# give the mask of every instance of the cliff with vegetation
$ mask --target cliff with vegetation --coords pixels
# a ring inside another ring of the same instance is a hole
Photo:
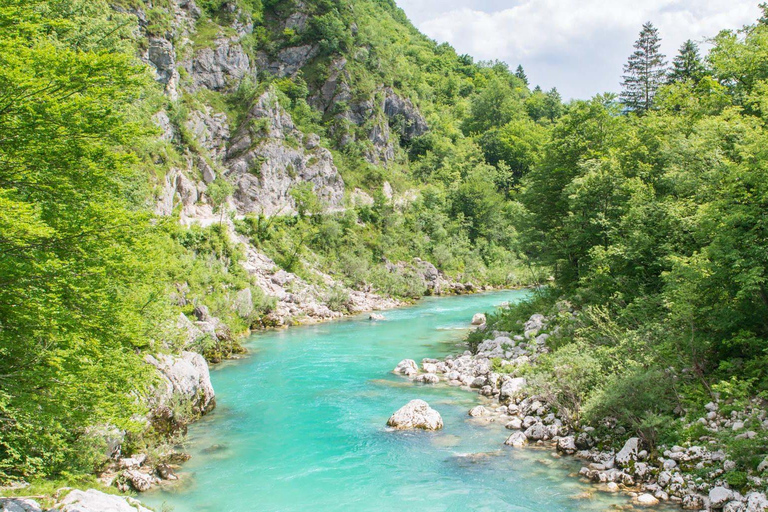
[[[522,212],[512,197],[562,106],[556,92],[530,91],[525,80],[500,63],[478,63],[422,36],[391,1],[129,0],[5,0],[0,3],[0,233],[0,382],[0,482],[15,484],[43,478],[69,481],[94,473],[123,489],[144,490],[160,478],[173,478],[173,466],[184,457],[171,448],[189,423],[215,406],[207,364],[240,352],[239,339],[251,329],[325,320],[356,312],[390,307],[427,294],[459,293],[534,282],[539,271],[519,250],[514,222]]]

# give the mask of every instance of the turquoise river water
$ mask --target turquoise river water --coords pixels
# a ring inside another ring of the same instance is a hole
[[[218,401],[214,412],[191,427],[186,449],[193,457],[184,466],[180,483],[142,495],[142,501],[158,509],[187,512],[466,511],[583,511],[614,510],[629,505],[626,497],[597,492],[586,498],[594,489],[567,474],[578,470],[578,462],[557,458],[551,450],[515,449],[502,445],[509,432],[499,424],[484,424],[467,416],[468,409],[484,400],[477,394],[448,386],[415,384],[390,372],[402,358],[440,357],[463,350],[458,346],[474,313],[526,297],[527,291],[507,291],[467,296],[423,299],[418,305],[385,312],[385,321],[371,322],[366,315],[334,322],[255,334],[248,342],[249,356],[217,367],[211,374]],[[414,398],[422,398],[441,413],[446,427],[438,432],[405,432],[386,429],[385,422],[395,410]]]

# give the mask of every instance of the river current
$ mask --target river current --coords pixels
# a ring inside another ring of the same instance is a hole
[[[211,372],[218,403],[214,412],[191,426],[185,449],[193,456],[182,468],[182,482],[141,496],[148,505],[177,512],[266,512],[517,511],[535,512],[612,510],[629,503],[624,496],[602,493],[568,475],[580,467],[575,461],[559,458],[549,449],[516,449],[502,445],[509,432],[500,424],[487,424],[467,416],[467,410],[483,401],[477,394],[449,386],[417,384],[390,372],[402,358],[442,357],[463,350],[459,345],[474,313],[489,310],[503,302],[522,300],[528,291],[507,291],[466,296],[422,299],[417,305],[384,312],[386,320],[371,322],[366,315],[324,324],[257,333],[248,340],[249,356],[219,366]],[[442,415],[446,428],[437,432],[395,432],[384,425],[393,412],[414,398],[424,399]]]

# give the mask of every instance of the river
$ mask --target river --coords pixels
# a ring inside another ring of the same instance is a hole
[[[532,511],[536,512],[609,510],[628,503],[626,497],[597,492],[587,497],[595,489],[568,475],[580,467],[575,461],[557,458],[550,449],[515,449],[501,445],[509,433],[500,423],[488,425],[467,416],[467,410],[483,400],[477,394],[449,386],[416,384],[390,373],[401,359],[445,356],[463,350],[458,346],[474,313],[489,310],[503,302],[522,300],[528,291],[508,291],[457,297],[424,299],[414,306],[385,312],[386,320],[372,323],[366,315],[324,324],[257,333],[248,342],[249,356],[220,365],[211,374],[217,397],[217,410],[190,428],[186,449],[193,457],[182,469],[182,483],[142,495],[148,505],[177,512],[436,511]],[[384,426],[392,413],[413,398],[422,398],[441,413],[446,427],[438,432],[394,432]]]

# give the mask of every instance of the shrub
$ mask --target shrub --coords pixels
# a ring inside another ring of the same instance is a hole
[[[571,343],[541,358],[538,366],[531,379],[534,389],[559,410],[565,412],[566,416],[574,422],[578,421],[582,404],[602,378],[601,366],[598,360],[592,356],[590,348],[581,343]]]

